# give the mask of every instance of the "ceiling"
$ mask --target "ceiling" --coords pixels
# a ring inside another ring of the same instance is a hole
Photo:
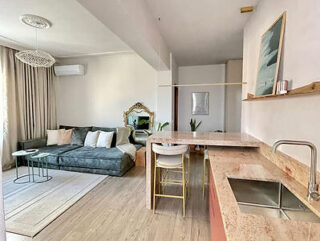
[[[64,57],[88,55],[115,52],[132,51],[129,47],[114,34],[75,0],[0,0],[0,38],[1,42],[10,42],[15,45],[21,46],[25,48],[34,48],[36,36],[34,28],[21,24],[19,20],[20,15],[25,14],[33,14],[41,16],[48,19],[52,23],[52,27],[48,29],[38,31],[38,48],[47,51],[56,57]]]
[[[158,22],[161,33],[171,51],[172,51],[176,61],[179,66],[214,64],[224,63],[229,59],[235,59],[242,58],[243,36],[243,27],[252,13],[240,14],[240,8],[245,6],[256,5],[259,0],[202,0],[198,1],[190,0],[145,0],[155,19],[161,18],[160,22]]]

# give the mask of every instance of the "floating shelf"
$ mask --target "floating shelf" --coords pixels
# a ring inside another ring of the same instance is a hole
[[[247,99],[242,100],[245,101],[249,101],[262,100],[276,98],[282,98],[293,97],[304,96],[309,95],[320,94],[320,81],[316,82],[314,82],[305,86],[288,91],[288,93],[284,94],[273,95],[261,96],[255,96],[252,94],[248,93],[247,95]]]

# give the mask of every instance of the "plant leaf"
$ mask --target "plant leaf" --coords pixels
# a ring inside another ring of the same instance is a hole
[[[202,121],[200,121],[196,127],[195,130],[201,125]]]
[[[161,132],[163,129],[163,128],[169,125],[169,122],[165,122],[161,127]]]

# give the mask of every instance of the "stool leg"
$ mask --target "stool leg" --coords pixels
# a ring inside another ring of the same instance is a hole
[[[189,198],[191,194],[191,178],[190,165],[190,161],[191,157],[189,154],[188,163],[188,194]]]
[[[160,181],[161,175],[160,177],[161,173],[161,168],[158,168],[157,174],[158,182],[158,193],[161,194],[161,185]]]
[[[202,186],[202,198],[204,199],[205,186],[205,182],[206,168],[206,160],[204,157],[203,162],[203,171]]]
[[[156,176],[157,178],[157,173],[156,168],[157,170],[156,164],[154,164],[154,186],[153,195],[154,193],[153,198],[153,215],[155,212],[155,203],[156,195],[155,197],[156,191],[156,183],[157,179]]]
[[[183,217],[185,217],[185,213],[186,199],[186,185],[185,170],[184,155],[183,153],[182,158],[182,164],[183,174],[182,172],[183,176]]]

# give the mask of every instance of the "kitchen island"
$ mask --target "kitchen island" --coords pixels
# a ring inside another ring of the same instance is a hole
[[[288,241],[316,241],[320,240],[320,223],[301,220],[289,220],[282,218],[265,215],[262,213],[256,214],[244,212],[240,209],[228,180],[229,179],[237,179],[258,180],[272,182],[280,182],[291,192],[308,208],[316,215],[320,217],[320,202],[314,201],[308,201],[307,197],[308,189],[277,166],[254,149],[242,148],[209,147],[210,168],[209,197],[210,195],[209,207],[212,241],[221,241],[225,240],[232,241],[255,241],[259,240]]]
[[[151,209],[152,207],[153,180],[153,176],[154,156],[152,150],[152,143],[184,144],[191,145],[221,146],[230,147],[237,147],[256,148],[260,146],[260,141],[253,137],[247,134],[243,133],[228,133],[206,132],[198,132],[176,131],[163,131],[161,132],[157,132],[152,135],[148,137],[147,141],[146,150],[147,157],[146,164],[146,208]]]

